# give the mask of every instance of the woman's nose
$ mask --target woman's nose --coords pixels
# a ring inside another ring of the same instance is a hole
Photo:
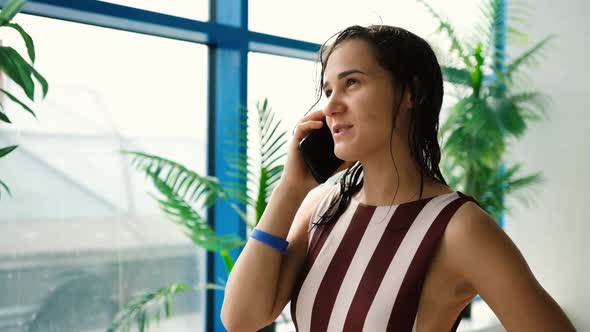
[[[336,98],[331,98],[324,107],[323,109],[323,113],[327,116],[332,116],[336,113],[344,112],[345,106],[341,101]]]

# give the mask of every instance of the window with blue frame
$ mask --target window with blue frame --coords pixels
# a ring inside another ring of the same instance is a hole
[[[138,150],[178,161],[201,173],[206,173],[207,101],[208,48],[201,44],[20,13],[15,19],[34,38],[37,54],[36,68],[49,80],[50,91],[46,99],[30,105],[37,112],[37,120],[13,104],[7,104],[5,110],[14,124],[2,127],[1,146],[18,144],[19,148],[2,161],[2,178],[11,188],[12,197],[2,195],[0,208],[0,331],[105,331],[120,306],[139,293],[182,281],[193,284],[205,283],[205,252],[192,244],[160,211],[155,200],[150,196],[155,190],[142,174],[131,166],[130,158],[121,154],[119,150]],[[160,323],[160,330],[189,331],[205,324],[205,293],[179,295],[175,300],[173,317]],[[24,44],[16,32],[2,31],[2,46],[12,46],[25,55]],[[22,98],[14,83],[5,80],[2,85]]]
[[[246,104],[253,111],[256,101],[266,97],[288,133],[314,102],[319,68],[314,62],[320,45],[335,32],[351,24],[387,24],[401,26],[419,34],[439,46],[439,57],[448,41],[432,33],[437,26],[428,14],[413,1],[365,1],[344,6],[340,1],[304,2],[250,1],[146,1],[122,0],[95,1],[31,0],[16,20],[31,34],[37,45],[37,67],[51,83],[48,98],[37,105],[39,120],[35,121],[22,112],[14,112],[14,125],[3,131],[0,141],[20,143],[21,148],[3,162],[14,198],[1,200],[2,212],[0,219],[0,293],[8,295],[0,299],[0,326],[19,328],[32,325],[41,332],[47,324],[77,324],[63,327],[81,331],[106,327],[116,311],[135,294],[176,282],[221,283],[228,277],[222,259],[195,246],[161,214],[149,192],[155,191],[118,151],[122,149],[142,150],[181,162],[201,174],[215,175],[223,180],[228,167],[223,156],[236,150],[226,142],[222,130],[240,123],[239,107]],[[224,331],[218,316],[224,293],[215,290],[185,295],[174,301],[173,316],[149,330]],[[219,234],[246,235],[246,226],[222,201],[207,212],[209,222]],[[431,4],[448,15],[459,28],[473,25],[478,2],[432,0]],[[98,299],[88,308],[79,303],[80,293]],[[18,42],[16,36],[1,36],[3,45]],[[279,326],[280,331],[289,331],[289,323]]]

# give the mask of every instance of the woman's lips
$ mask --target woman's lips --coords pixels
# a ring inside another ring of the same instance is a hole
[[[335,139],[337,137],[340,137],[344,135],[349,132],[352,127],[353,126],[343,126],[345,127],[338,128],[335,130],[334,135]]]

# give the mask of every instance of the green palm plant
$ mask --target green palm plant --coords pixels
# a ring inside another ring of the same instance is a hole
[[[456,188],[477,199],[485,210],[498,220],[509,210],[505,203],[506,197],[544,181],[541,173],[522,175],[520,163],[509,164],[504,158],[510,144],[523,136],[530,122],[542,119],[546,114],[546,109],[549,99],[540,92],[523,89],[518,79],[526,76],[521,71],[528,65],[536,63],[539,55],[553,37],[546,37],[519,55],[509,60],[507,65],[503,64],[506,55],[502,47],[504,37],[514,41],[526,39],[526,35],[513,26],[504,30],[506,16],[502,14],[505,0],[488,0],[480,5],[481,18],[475,28],[466,40],[461,40],[450,22],[444,18],[423,0],[419,0],[439,23],[438,33],[444,33],[450,40],[448,64],[442,65],[443,75],[446,81],[454,85],[458,91],[458,100],[449,110],[449,114],[440,131],[443,142],[443,157],[441,168],[451,187]],[[522,9],[510,16],[510,22],[521,22]]]
[[[229,253],[230,249],[243,246],[245,241],[234,235],[218,236],[198,211],[211,207],[219,199],[226,201],[248,227],[255,227],[260,219],[267,205],[269,197],[280,178],[283,168],[280,160],[285,156],[286,132],[280,128],[280,121],[269,106],[268,99],[256,104],[257,115],[254,126],[249,125],[249,110],[241,106],[242,120],[235,132],[227,132],[225,137],[235,137],[227,142],[238,148],[239,153],[226,157],[230,170],[227,175],[231,180],[226,183],[222,183],[214,177],[200,175],[184,166],[171,160],[137,151],[122,151],[132,157],[132,165],[150,180],[159,193],[155,198],[158,202],[161,210],[172,221],[178,224],[195,245],[221,255],[229,274],[235,263]],[[138,330],[142,332],[148,327],[151,317],[159,321],[162,310],[169,318],[172,297],[177,294],[206,288],[224,290],[224,285],[210,284],[194,287],[185,283],[180,283],[136,296],[119,311],[107,332],[128,331],[133,322],[137,323]],[[254,219],[248,218],[248,208],[254,208]],[[247,148],[251,149],[249,155]]]
[[[27,0],[12,0],[1,9],[0,14],[0,28],[10,28],[16,30],[20,35],[26,46],[29,59],[31,63],[21,56],[14,48],[7,46],[0,46],[0,74],[4,74],[19,86],[24,92],[27,98],[34,102],[35,92],[35,80],[41,85],[43,97],[45,97],[48,91],[48,84],[46,80],[33,66],[35,59],[35,49],[33,39],[19,24],[11,22],[15,15],[20,12],[26,1]],[[35,117],[36,116],[33,110],[18,98],[11,93],[0,86],[0,93],[21,107]],[[8,124],[12,123],[5,111],[6,107],[2,100],[0,103],[0,121]],[[16,149],[18,145],[13,145],[5,147],[0,147],[0,158],[4,157]],[[3,190],[11,196],[10,188],[0,179],[0,198]]]
[[[286,132],[280,128],[281,121],[277,119],[268,104],[269,100],[265,99],[257,104],[257,117],[255,135],[248,137],[246,129],[248,127],[247,110],[244,108],[246,117],[242,122],[236,134],[227,137],[238,137],[238,141],[229,141],[228,143],[239,147],[241,152],[236,156],[227,158],[230,169],[234,170],[227,174],[235,180],[224,186],[226,193],[241,204],[254,208],[254,223],[243,217],[244,213],[240,213],[244,221],[252,227],[257,225],[267,205],[272,191],[281,177],[284,165],[279,162],[285,157]],[[256,156],[249,156],[246,151],[247,146],[257,151]]]

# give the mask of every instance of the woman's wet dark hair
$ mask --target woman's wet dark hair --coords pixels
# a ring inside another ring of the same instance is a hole
[[[409,89],[411,93],[411,105],[408,142],[410,146],[411,154],[421,169],[420,200],[423,192],[423,175],[427,176],[446,185],[446,181],[439,168],[441,155],[440,148],[437,138],[439,123],[439,115],[443,98],[443,81],[440,67],[434,52],[427,42],[418,36],[402,28],[383,25],[373,25],[365,27],[356,25],[347,28],[337,33],[334,42],[327,46],[327,41],[320,50],[320,60],[321,66],[320,83],[318,89],[318,98],[312,108],[319,103],[322,94],[323,78],[326,64],[331,54],[336,47],[345,41],[353,39],[358,39],[366,41],[379,65],[388,71],[392,76],[395,87],[400,93],[393,118],[392,134],[396,124],[397,116],[405,90]],[[345,171],[339,182],[339,195],[332,200],[329,207],[317,222],[313,222],[314,226],[335,222],[346,209],[354,195],[363,187],[363,167],[358,161]],[[395,167],[395,159],[391,156]],[[393,171],[397,172],[397,165]]]

